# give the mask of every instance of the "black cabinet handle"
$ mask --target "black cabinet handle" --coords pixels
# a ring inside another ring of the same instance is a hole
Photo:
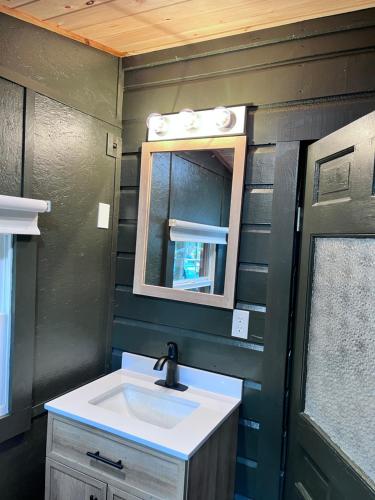
[[[119,460],[115,462],[107,458],[100,456],[100,452],[96,451],[95,453],[91,452],[86,453],[89,457],[106,464],[111,466],[117,469],[122,470],[124,467],[121,460]]]

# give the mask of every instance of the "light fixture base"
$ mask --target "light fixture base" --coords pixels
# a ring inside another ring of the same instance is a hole
[[[195,126],[187,129],[186,124],[181,118],[181,113],[162,115],[168,124],[168,128],[163,134],[157,133],[151,126],[148,131],[148,141],[154,141],[193,138],[210,137],[240,135],[245,133],[246,111],[246,106],[236,106],[234,107],[220,108],[228,111],[230,116],[227,126],[218,127],[217,120],[217,108],[208,110],[198,111],[194,111],[195,117]],[[185,112],[188,110],[181,110]]]

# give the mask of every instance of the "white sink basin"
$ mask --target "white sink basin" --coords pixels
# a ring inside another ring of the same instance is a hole
[[[63,417],[69,418],[136,443],[147,446],[155,450],[187,461],[214,431],[241,403],[242,381],[222,375],[179,365],[178,370],[179,382],[189,387],[186,391],[180,392],[154,384],[158,379],[166,377],[166,370],[156,373],[153,369],[156,359],[123,352],[122,368],[114,372],[51,401],[44,406],[47,410]]]
[[[126,383],[120,385],[105,393],[93,399],[89,403],[119,414],[125,416],[130,415],[140,420],[163,428],[170,429],[174,427],[193,412],[200,405],[192,401],[185,400],[175,396],[158,393],[152,390]]]

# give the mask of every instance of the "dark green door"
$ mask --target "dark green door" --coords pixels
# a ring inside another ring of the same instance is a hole
[[[300,267],[293,352],[293,378],[292,383],[287,470],[285,500],[375,500],[375,222],[374,159],[375,137],[375,111],[311,145],[308,152]]]

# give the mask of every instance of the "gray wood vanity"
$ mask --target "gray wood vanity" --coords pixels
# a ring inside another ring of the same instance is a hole
[[[162,453],[112,434],[61,416],[49,412],[47,447],[45,500],[220,500],[233,500],[235,462],[237,442],[238,408],[215,431],[189,460],[184,460]]]

